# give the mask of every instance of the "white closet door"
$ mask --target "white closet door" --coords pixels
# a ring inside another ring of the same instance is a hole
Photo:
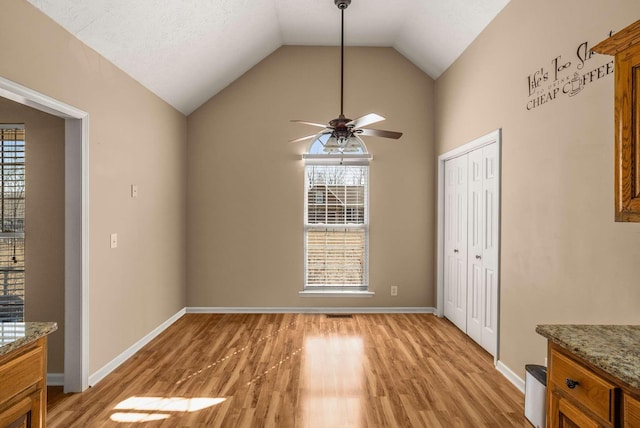
[[[497,286],[498,252],[497,242],[498,236],[498,159],[497,144],[494,143],[469,153],[468,244],[468,273],[467,334],[490,353],[495,356],[497,345]]]
[[[444,315],[462,330],[466,332],[467,312],[467,155],[449,160],[445,164],[445,236],[444,245],[445,259],[444,292]]]
[[[499,150],[497,142],[483,147],[483,218],[482,263],[482,272],[483,286],[481,299],[482,303],[482,335],[479,344],[492,355],[496,355],[498,339],[498,306],[499,292],[498,288],[499,250],[499,173]]]
[[[443,161],[443,188],[444,204],[439,221],[444,229],[442,235],[445,239],[439,243],[443,255],[444,269],[441,282],[444,301],[443,315],[495,357],[498,351],[499,273],[499,260],[500,182],[500,132],[493,132],[458,149]]]
[[[468,154],[468,266],[467,285],[468,289],[467,298],[467,334],[475,341],[480,344],[482,340],[484,275],[482,258],[484,243],[484,208],[483,185],[484,172],[483,163],[483,150],[481,148]]]

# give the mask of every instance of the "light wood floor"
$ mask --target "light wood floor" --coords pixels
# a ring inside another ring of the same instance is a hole
[[[387,314],[355,315],[351,318],[332,318],[318,314],[212,314],[187,314],[97,385],[84,393],[65,395],[54,389],[50,390],[48,426],[52,428],[129,426],[166,427],[443,427],[527,427],[523,412],[523,394],[498,373],[490,356],[446,320],[424,314]]]

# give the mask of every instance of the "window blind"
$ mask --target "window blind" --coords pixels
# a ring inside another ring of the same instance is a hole
[[[306,180],[305,217],[305,289],[321,288],[325,289],[332,288],[367,289],[368,274],[368,166],[356,165],[307,165],[305,169]]]
[[[0,130],[0,273],[0,322],[20,322],[24,320],[25,277],[24,272],[24,230],[25,208],[25,131],[23,125],[1,125]]]

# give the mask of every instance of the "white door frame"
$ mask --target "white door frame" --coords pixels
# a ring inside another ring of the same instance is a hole
[[[445,176],[444,167],[446,161],[465,154],[484,146],[496,142],[498,149],[498,162],[500,174],[498,181],[498,192],[501,196],[501,149],[502,137],[500,128],[481,137],[450,151],[438,156],[437,175],[438,173],[437,226],[437,285],[436,314],[440,317],[444,317],[444,263],[445,259],[444,254],[444,208],[445,204],[444,195]],[[500,227],[498,227],[498,267],[497,272],[498,295],[499,297],[500,284]],[[497,364],[499,353],[499,337],[500,315],[499,298],[498,299],[498,343],[496,347],[496,354],[493,359]],[[499,201],[498,224],[500,226],[501,208],[501,200]]]
[[[0,77],[0,96],[61,118],[65,119],[65,303],[64,392],[81,392],[88,388],[89,334],[88,307],[89,273],[89,214],[88,192],[89,186],[88,127],[89,117],[88,113],[4,78]]]

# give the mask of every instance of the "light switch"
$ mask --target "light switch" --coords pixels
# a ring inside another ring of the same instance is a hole
[[[110,238],[110,248],[117,248],[118,242],[118,238],[117,233],[111,233]]]
[[[131,198],[136,198],[138,195],[138,186],[136,184],[132,184],[131,187]]]

